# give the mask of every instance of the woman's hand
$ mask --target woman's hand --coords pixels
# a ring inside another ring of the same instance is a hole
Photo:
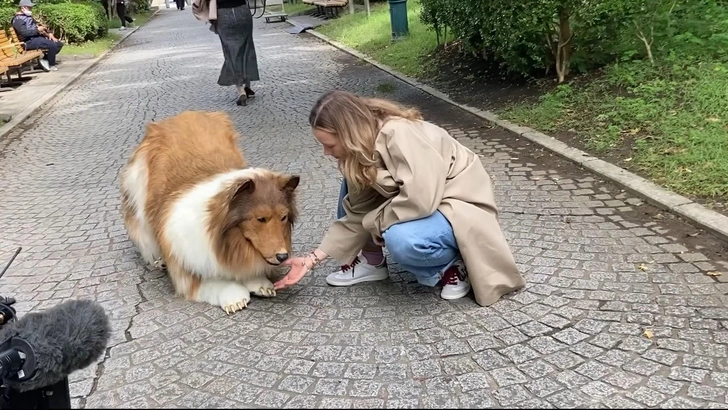
[[[295,284],[301,280],[309,270],[307,266],[310,262],[306,257],[294,257],[281,263],[282,266],[292,266],[288,273],[273,285],[276,290],[291,286]]]

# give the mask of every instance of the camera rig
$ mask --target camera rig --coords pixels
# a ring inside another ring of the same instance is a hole
[[[33,376],[36,368],[35,355],[24,353],[33,351],[32,347],[24,340],[10,336],[4,340],[0,340],[0,409],[71,409],[69,381],[67,377],[52,385],[30,391],[20,392],[7,385],[7,381],[21,381]],[[16,302],[15,298],[0,295],[0,330],[6,325],[17,320],[16,310],[13,306]],[[0,273],[0,279],[3,276],[22,249],[20,246]]]

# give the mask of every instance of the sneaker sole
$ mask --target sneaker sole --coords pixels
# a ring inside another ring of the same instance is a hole
[[[376,275],[371,275],[345,281],[343,280],[340,281],[335,279],[326,278],[327,283],[332,286],[338,286],[342,287],[354,285],[359,283],[375,281],[380,281],[389,278],[389,273],[387,272],[386,274]]]
[[[472,288],[473,287],[469,286],[461,292],[457,293],[450,294],[444,295],[441,292],[441,298],[447,300],[452,300],[459,299],[465,297],[471,290]]]

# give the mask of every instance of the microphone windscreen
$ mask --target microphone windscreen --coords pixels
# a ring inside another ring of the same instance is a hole
[[[70,300],[41,312],[28,313],[16,321],[5,325],[0,331],[0,342],[13,337],[24,339],[33,349],[36,363],[35,372],[30,379],[21,381],[5,380],[9,386],[21,392],[49,386],[60,381],[74,371],[82,369],[90,365],[104,354],[111,332],[111,328],[105,310],[97,303],[90,300]]]

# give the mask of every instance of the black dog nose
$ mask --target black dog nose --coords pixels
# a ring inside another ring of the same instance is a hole
[[[277,255],[276,253],[276,258],[279,262],[283,262],[288,259],[289,255],[288,253],[278,253]]]

